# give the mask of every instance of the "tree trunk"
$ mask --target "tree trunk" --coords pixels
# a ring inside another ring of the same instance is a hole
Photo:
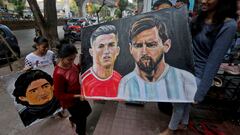
[[[77,4],[79,11],[78,9],[79,13],[79,16],[82,17],[83,16],[82,9],[83,4],[85,0],[76,0],[76,4]]]
[[[137,14],[140,14],[143,10],[143,0],[138,0],[137,3]]]
[[[36,0],[27,0],[29,4],[31,10],[33,14],[35,21],[37,25],[37,26],[41,32],[42,34],[42,36],[47,37],[46,35],[45,26],[46,24],[44,23],[46,23],[43,16],[37,3]]]
[[[96,15],[97,13],[97,19],[98,23],[100,23],[99,16],[100,11],[101,11],[105,4],[105,0],[103,0],[101,7],[97,10]]]
[[[49,42],[50,48],[55,48],[58,42],[59,42],[57,30],[57,21],[56,4],[56,0],[44,0],[44,17],[42,14],[36,0],[27,0],[31,9],[33,13],[34,18],[38,28],[39,28],[40,32],[41,33],[43,37],[47,38]]]
[[[45,28],[47,32],[47,38],[51,47],[55,48],[56,46],[59,42],[58,34],[57,29],[57,17],[56,4],[56,0],[44,0],[44,17],[47,23],[46,24],[46,28]]]

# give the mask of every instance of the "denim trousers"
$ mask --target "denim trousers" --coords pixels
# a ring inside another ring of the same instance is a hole
[[[191,103],[173,103],[173,109],[171,119],[169,123],[168,128],[172,130],[177,130],[178,126],[180,123],[186,125],[188,125],[189,119],[189,114],[191,110]],[[196,77],[196,81],[198,87],[199,83],[200,85],[201,79]]]

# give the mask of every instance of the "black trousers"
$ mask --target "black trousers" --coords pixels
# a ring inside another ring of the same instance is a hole
[[[69,113],[71,114],[70,121],[76,124],[76,133],[80,135],[85,135],[86,133],[86,125],[87,117],[91,112],[91,108],[88,102],[86,101],[80,101],[80,99],[76,99],[74,102],[74,105],[69,108],[68,109]]]

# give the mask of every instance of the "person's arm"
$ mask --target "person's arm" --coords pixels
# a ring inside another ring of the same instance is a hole
[[[56,64],[57,57],[56,59],[56,55],[52,50],[48,50],[47,54],[48,52],[49,54],[49,59],[53,64],[55,67],[57,63]]]
[[[217,72],[220,65],[228,49],[231,45],[234,37],[236,33],[237,27],[236,23],[232,22],[231,22],[227,25],[225,24],[221,29],[217,35],[216,39],[213,46],[212,50],[209,55],[208,58],[203,74],[202,78],[201,76],[201,81],[198,87],[198,89],[194,98],[195,101],[197,102],[201,102],[204,98],[204,97],[207,93],[212,83],[212,81]]]
[[[64,76],[58,74],[54,74],[53,78],[54,80],[54,95],[60,100],[67,100],[73,98],[75,94],[71,94],[64,91],[67,91],[64,89],[67,89],[67,85],[66,85],[67,83],[65,78],[64,77]]]
[[[56,66],[57,62],[57,59],[55,53],[53,53],[52,58],[53,65]]]
[[[26,56],[25,61],[25,62],[23,70],[29,70],[33,68],[33,64]]]

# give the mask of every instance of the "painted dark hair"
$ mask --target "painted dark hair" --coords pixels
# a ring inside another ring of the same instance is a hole
[[[218,32],[221,28],[226,18],[231,18],[236,19],[237,15],[236,14],[237,5],[236,7],[236,0],[218,0],[218,2],[216,6],[216,11],[214,15],[213,16],[213,25],[215,25],[215,29],[212,30],[212,33],[214,33]],[[207,12],[199,11],[199,15],[194,19],[193,20],[191,26],[191,32],[193,36],[194,36],[200,32],[201,31],[204,24],[204,22],[207,16]]]
[[[60,58],[65,58],[74,54],[77,54],[78,53],[77,49],[74,45],[65,43],[63,44],[59,44],[61,45],[57,46],[58,52],[57,57]]]
[[[26,92],[29,85],[34,81],[41,79],[46,79],[52,86],[53,84],[53,80],[51,76],[45,72],[41,70],[29,70],[31,71],[27,71],[19,76],[15,82],[14,87],[15,85],[15,88],[12,94],[14,97],[15,95],[15,100],[16,102],[26,106],[29,105],[28,102],[24,101],[22,101],[18,98],[21,96],[26,96]]]
[[[113,25],[103,25],[99,27],[92,33],[92,34],[90,38],[90,42],[92,46],[94,40],[99,36],[105,34],[111,34],[112,33],[116,35],[117,38],[118,36],[117,35],[117,31],[115,26]]]
[[[129,33],[130,43],[132,43],[133,38],[143,31],[147,30],[148,29],[152,29],[150,28],[156,27],[158,30],[159,36],[163,43],[168,39],[169,39],[167,32],[166,24],[164,22],[160,21],[159,21],[152,16],[147,16],[149,17],[145,17],[140,19],[133,23],[130,29]]]

